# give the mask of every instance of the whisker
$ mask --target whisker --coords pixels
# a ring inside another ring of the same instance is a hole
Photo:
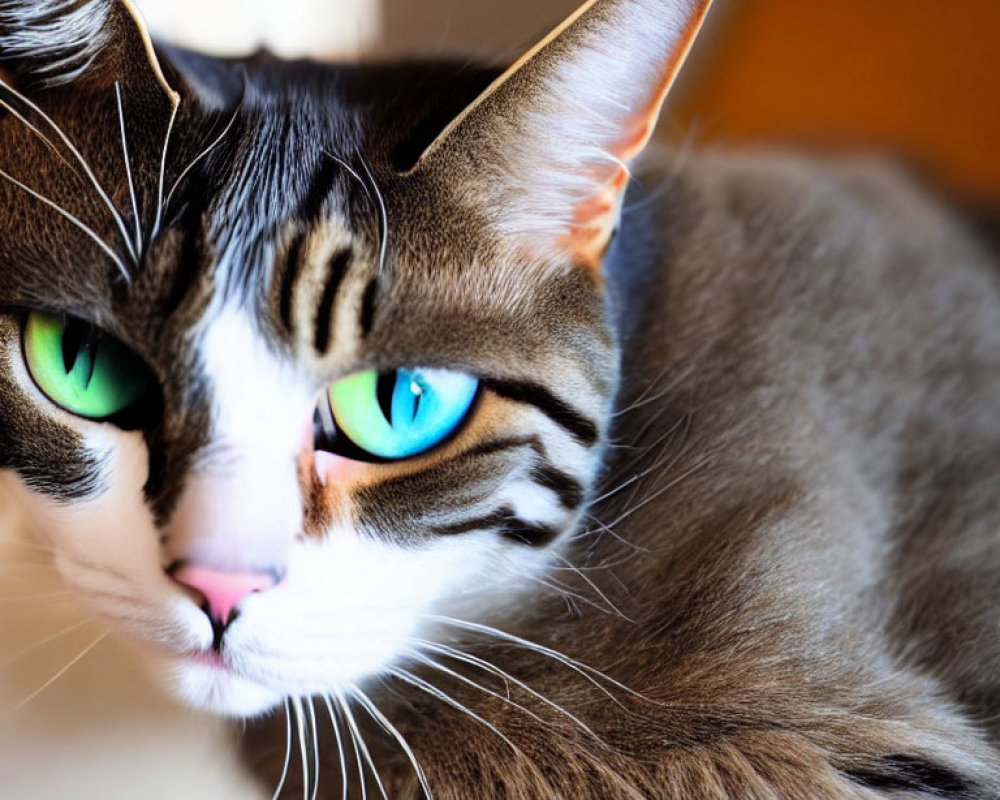
[[[353,695],[374,720],[398,743],[401,749],[407,757],[414,770],[418,781],[425,795],[425,800],[434,800],[432,793],[425,775],[411,747],[399,731],[377,707],[373,701],[358,686],[351,686]]]
[[[317,800],[319,785],[320,759],[319,756],[319,736],[315,706],[311,696],[308,700],[308,707],[310,719],[310,729],[313,758],[313,765],[314,779],[312,791],[310,795],[310,800]]]
[[[423,615],[427,618],[463,629],[494,637],[511,643],[545,656],[565,665],[599,689],[617,704],[621,705],[620,701],[606,688],[594,676],[631,695],[644,699],[642,695],[602,672],[558,651],[523,638],[484,624],[471,622],[438,615]]]
[[[120,126],[121,142],[133,214],[135,233],[135,250],[137,254],[141,254],[143,250],[142,234],[137,195],[133,177],[127,141],[123,102],[120,81],[115,81],[116,100]]]
[[[52,685],[93,650],[111,634],[109,630],[99,636],[41,686],[30,694],[23,700],[17,704],[16,709],[21,709],[29,703]]]
[[[377,271],[382,274],[384,269],[389,241],[389,228],[387,208],[384,198],[371,170],[362,154],[358,151],[358,159],[364,169],[377,201],[381,231]]]
[[[339,704],[343,711],[346,721],[369,767],[383,800],[389,800],[389,799],[377,768],[362,735],[352,711],[343,695],[338,692],[336,696]]]
[[[353,727],[350,726],[345,715],[345,721],[346,731],[350,734],[356,762],[358,773],[359,782],[362,794],[362,800],[367,800],[367,781],[364,770],[361,753],[357,737],[354,732]],[[340,709],[344,710],[344,703],[340,694],[335,692],[334,698],[337,702]]]
[[[405,670],[392,668],[388,673],[419,689],[479,723],[492,732],[508,746],[516,755],[523,756],[522,751],[505,735],[497,728],[475,712],[460,703],[443,691],[415,675]]]
[[[365,172],[367,179],[352,167],[343,159],[331,152],[324,150],[324,154],[340,166],[360,184],[368,200],[375,206],[380,229],[379,244],[379,253],[376,270],[381,274],[384,267],[387,251],[389,237],[388,218],[386,204],[370,169],[358,150],[356,154]]]
[[[440,654],[479,668],[495,675],[506,682],[516,686],[558,713],[564,716],[593,738],[601,741],[597,735],[589,726],[576,716],[530,686],[489,661],[474,655],[443,644],[424,641],[422,645]]]
[[[0,106],[5,109],[24,125],[43,142],[64,165],[78,175],[78,171],[63,155],[49,137],[48,137],[25,116],[12,105],[0,97]]]
[[[283,789],[286,781],[290,765],[291,757],[292,735],[291,717],[290,700],[286,698],[284,704],[285,708],[286,728],[286,751],[284,764],[277,788],[272,796],[272,800],[278,800]]]
[[[308,792],[310,784],[310,761],[308,755],[307,737],[305,723],[305,717],[301,698],[296,697],[292,699],[292,706],[295,716],[297,737],[299,742],[300,759],[303,776],[303,800],[308,800]]]
[[[242,108],[243,98],[242,95],[229,121],[218,137],[214,140],[192,160],[173,183],[162,206],[164,210],[168,208],[174,193],[185,178],[201,160],[207,157],[226,137],[238,118]],[[243,89],[244,95],[246,90],[246,75],[244,69],[244,85]]]
[[[157,208],[150,240],[155,239],[161,229],[164,207],[164,193],[166,162],[172,133],[180,104],[178,100],[172,98],[172,108],[164,140],[161,156],[158,181],[157,198]]]
[[[0,88],[4,89],[37,114],[47,123],[65,145],[83,169],[86,176],[111,214],[114,220],[134,262],[137,262],[137,254],[133,251],[128,232],[123,219],[84,157],[61,128],[40,107],[0,78]]]
[[[613,528],[651,502],[655,500],[674,487],[683,480],[702,469],[711,462],[711,458],[706,456],[700,459],[689,468],[660,488],[653,492],[636,505],[630,507],[611,522],[607,523],[608,527]]]
[[[429,667],[445,674],[469,686],[510,705],[540,723],[545,724],[545,720],[524,706],[518,703],[509,697],[494,691],[451,669],[429,657],[421,654],[418,650],[410,649],[409,655]]]
[[[566,565],[557,569],[570,571],[584,581],[598,596],[603,603],[622,619],[633,624],[635,620],[629,617],[618,608],[597,585],[594,581],[562,555],[554,551],[549,554]]]
[[[337,745],[339,760],[342,789],[342,800],[348,800],[349,777],[347,772],[346,757],[337,716],[330,698],[327,694],[322,696],[329,713]]]
[[[54,210],[92,239],[115,264],[126,278],[130,277],[124,263],[115,251],[101,239],[99,235],[74,215],[64,209],[54,202],[18,180],[5,171],[0,170],[0,176],[7,180],[36,199]]]
[[[1,670],[14,663],[24,656],[94,621],[92,617],[78,622],[51,635],[17,652],[0,663],[0,670]]]

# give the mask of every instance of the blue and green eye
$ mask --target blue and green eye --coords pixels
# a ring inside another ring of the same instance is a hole
[[[28,313],[23,330],[23,352],[28,371],[38,388],[55,404],[76,415],[95,420],[111,420],[134,406],[154,386],[154,380],[146,364],[122,343],[89,323],[64,316],[35,311]]]
[[[385,372],[371,370],[350,375],[331,384],[327,392],[328,407],[321,407],[316,447],[360,460],[391,461],[406,459],[423,453],[439,445],[457,432],[470,414],[479,390],[479,380],[461,372],[429,368],[401,369]]]

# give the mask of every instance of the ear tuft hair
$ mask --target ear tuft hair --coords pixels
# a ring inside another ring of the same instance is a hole
[[[85,73],[109,41],[108,17],[116,0],[0,0],[0,64],[17,61],[19,74],[34,78],[47,87],[75,82]]]

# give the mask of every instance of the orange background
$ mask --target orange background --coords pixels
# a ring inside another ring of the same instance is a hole
[[[679,138],[693,133],[696,142],[775,142],[887,150],[925,167],[946,186],[1000,204],[1000,0],[718,0],[660,128],[663,134]],[[387,52],[440,53],[501,54],[509,61],[577,5],[579,0],[382,0]]]

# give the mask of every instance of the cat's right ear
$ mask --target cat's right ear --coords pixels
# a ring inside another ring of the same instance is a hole
[[[503,74],[431,143],[412,169],[404,175],[424,196],[442,191],[476,211],[488,226],[530,259],[543,262],[568,259],[596,274],[618,220],[631,162],[648,142],[663,102],[704,19],[711,0],[590,0]]]

